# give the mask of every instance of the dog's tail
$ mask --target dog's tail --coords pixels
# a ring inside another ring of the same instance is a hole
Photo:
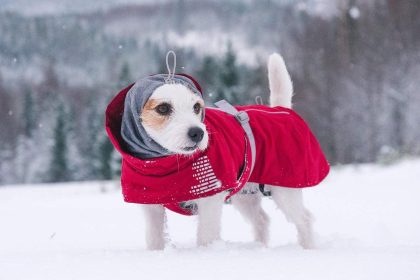
[[[287,108],[291,108],[292,106],[293,84],[283,59],[279,54],[274,53],[269,57],[268,64],[268,73],[270,93],[270,106],[282,106]]]

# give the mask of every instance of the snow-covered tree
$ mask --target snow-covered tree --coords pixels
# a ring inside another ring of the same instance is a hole
[[[239,92],[237,87],[240,79],[239,70],[236,60],[236,55],[231,43],[229,41],[228,45],[227,50],[223,59],[221,63],[221,67],[219,69],[219,77],[220,83],[219,81],[218,95],[219,99],[225,99],[230,102],[234,104],[240,103],[240,97],[238,96]]]
[[[54,182],[58,182],[67,181],[70,177],[69,170],[68,153],[67,130],[66,116],[67,116],[65,109],[63,104],[59,104],[57,110],[56,121],[53,134],[53,145],[51,151],[51,157],[49,169],[49,181]]]

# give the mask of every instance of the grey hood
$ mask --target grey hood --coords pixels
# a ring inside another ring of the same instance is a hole
[[[121,128],[121,135],[126,145],[125,147],[127,151],[134,156],[143,159],[160,157],[170,155],[171,153],[156,142],[148,135],[143,126],[140,117],[143,108],[149,98],[157,88],[167,83],[182,84],[201,97],[201,93],[195,86],[193,82],[185,76],[175,75],[168,80],[168,74],[157,74],[140,79],[134,84],[128,92],[125,99]]]

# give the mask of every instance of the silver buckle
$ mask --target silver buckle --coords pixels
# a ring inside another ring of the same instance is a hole
[[[236,119],[241,123],[245,123],[249,122],[249,118],[248,114],[244,111],[239,111],[235,116]]]

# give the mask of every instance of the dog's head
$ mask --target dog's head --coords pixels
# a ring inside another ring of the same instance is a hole
[[[206,150],[208,143],[208,133],[203,122],[204,118],[204,102],[202,98],[184,85],[176,84],[165,84],[157,88],[146,102],[140,115],[143,126],[151,138],[163,147],[172,153],[188,155],[192,154],[198,150]]]
[[[177,75],[169,82],[165,81],[166,75],[155,75],[143,79],[136,83],[128,93],[126,99],[121,134],[128,146],[128,150],[142,158],[148,158],[172,154],[191,155],[198,151],[207,149],[209,138],[208,133],[204,124],[204,102],[200,92],[189,78]]]

